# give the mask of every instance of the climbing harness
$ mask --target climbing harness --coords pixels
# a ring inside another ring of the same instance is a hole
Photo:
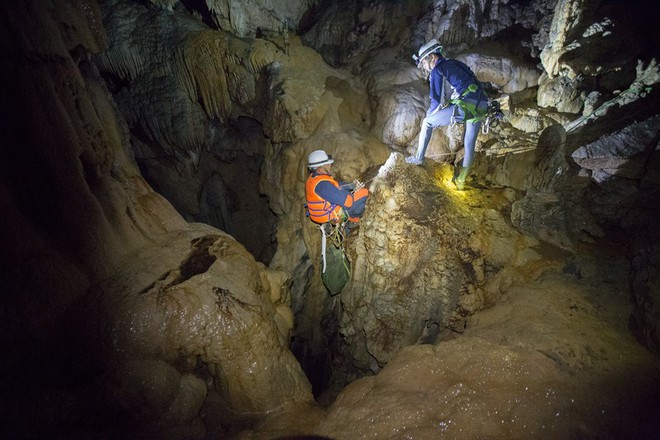
[[[458,98],[453,99],[450,101],[454,106],[451,118],[451,127],[457,123],[455,115],[458,108],[462,109],[466,118],[465,122],[477,123],[486,117],[487,112],[479,109],[479,105],[484,101],[481,99],[475,103],[466,101],[463,99],[469,94],[479,90],[479,86],[473,82],[464,90]],[[472,116],[471,118],[467,118],[468,114]]]
[[[321,242],[321,280],[332,297],[340,292],[350,279],[350,263],[346,255],[344,246],[346,237],[348,234],[350,222],[348,212],[342,207],[339,208],[329,221],[322,223],[317,222],[317,226],[322,235]],[[364,183],[355,180],[355,185],[352,191],[353,194],[357,191],[364,187]],[[308,205],[306,203],[306,215],[311,218],[314,219],[310,214]]]
[[[453,127],[457,123],[455,115],[458,108],[461,108],[466,116],[471,115],[472,117],[464,120],[470,122],[475,123],[483,120],[481,129],[483,134],[488,134],[491,127],[497,126],[504,116],[498,101],[494,99],[489,99],[487,107],[485,111],[479,109],[480,100],[476,103],[464,101],[463,99],[468,93],[478,91],[478,86],[473,83],[456,99],[450,100],[454,107],[451,119],[451,125]]]

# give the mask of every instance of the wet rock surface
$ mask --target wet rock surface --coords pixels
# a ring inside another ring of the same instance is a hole
[[[140,260],[141,266],[128,265],[118,271],[119,276],[106,281],[100,287],[99,297],[89,302],[100,304],[102,312],[97,321],[103,323],[99,337],[107,365],[107,393],[116,397],[115,404],[149,435],[167,431],[173,425],[185,426],[202,424],[201,414],[225,427],[247,423],[285,407],[312,403],[311,387],[288,348],[289,335],[293,325],[292,316],[287,304],[288,295],[282,296],[284,277],[256,263],[251,255],[230,236],[219,234],[210,227],[202,227],[199,232],[172,234],[166,237],[167,248],[146,248],[128,258]]]
[[[652,415],[657,407],[660,382],[658,359],[634,343],[626,327],[626,316],[631,307],[618,286],[550,271],[532,283],[514,286],[494,307],[474,315],[461,335],[434,345],[409,346],[401,350],[377,376],[357,380],[343,390],[315,432],[337,439],[362,438],[479,438],[485,436],[539,438],[653,438],[660,427]]]

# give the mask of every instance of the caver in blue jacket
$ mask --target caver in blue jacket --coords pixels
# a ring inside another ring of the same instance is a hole
[[[457,60],[443,58],[442,53],[442,48],[434,38],[419,49],[418,56],[414,56],[418,66],[429,73],[430,89],[430,105],[425,117],[422,121],[418,145],[415,155],[406,159],[407,163],[422,164],[427,147],[431,137],[433,128],[459,122],[466,122],[464,137],[464,157],[461,169],[455,169],[454,181],[458,188],[462,189],[469,170],[473,162],[476,139],[481,126],[481,118],[486,114],[488,107],[488,99],[481,85],[472,71],[467,65]],[[448,85],[451,91],[444,88]],[[447,96],[451,92],[451,99]]]

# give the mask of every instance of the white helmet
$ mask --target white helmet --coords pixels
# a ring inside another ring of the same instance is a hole
[[[425,58],[431,54],[434,53],[442,54],[442,47],[439,43],[437,39],[434,38],[425,44],[420,47],[417,54],[413,55],[413,59],[414,59],[418,67]]]
[[[315,169],[321,166],[334,163],[332,156],[327,154],[324,150],[316,150],[309,154],[308,159],[308,168]]]

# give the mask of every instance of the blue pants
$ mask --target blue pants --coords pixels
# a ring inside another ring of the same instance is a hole
[[[442,126],[446,126],[452,124],[452,115],[454,118],[455,122],[463,122],[465,117],[464,111],[455,105],[451,105],[445,108],[425,117],[422,122],[422,126],[420,131],[418,147],[414,157],[420,161],[424,161],[424,156],[434,128]],[[476,141],[481,125],[481,121],[475,122],[467,122],[464,134],[464,148],[463,167],[468,168],[472,166]],[[483,101],[479,107],[481,110],[487,108],[487,102]]]
[[[368,192],[365,188],[357,191],[354,195],[354,199],[353,203],[350,208],[345,208],[349,216],[352,221],[356,221],[363,214],[365,209],[368,196]]]

